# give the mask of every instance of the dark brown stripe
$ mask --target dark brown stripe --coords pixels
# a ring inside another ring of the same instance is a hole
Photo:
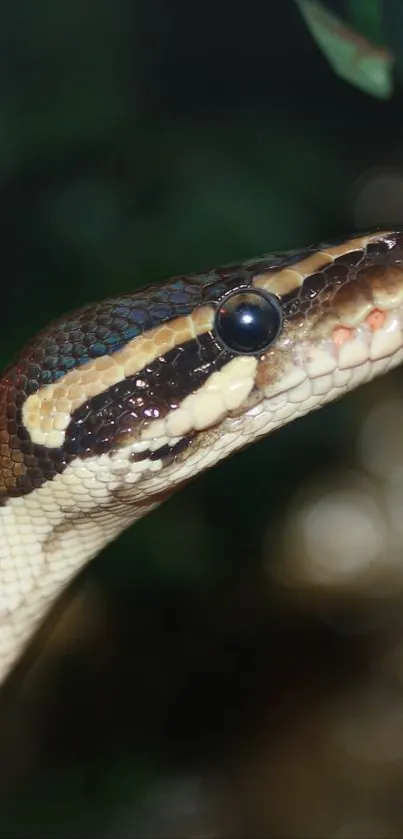
[[[185,397],[200,388],[213,373],[221,369],[233,357],[218,344],[211,333],[205,333],[194,340],[174,349],[135,375],[116,385],[110,387],[102,394],[91,399],[75,411],[66,432],[64,448],[69,456],[78,456],[82,458],[111,451],[139,437],[140,432],[156,420],[164,418],[172,410],[178,407]]]

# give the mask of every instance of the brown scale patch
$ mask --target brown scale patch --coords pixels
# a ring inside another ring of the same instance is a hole
[[[90,512],[77,512],[72,515],[70,511],[66,511],[66,519],[53,527],[45,540],[43,544],[43,552],[45,556],[54,555],[60,548],[60,541],[62,537],[70,532],[74,531],[76,532],[81,523],[91,518]]]
[[[400,305],[402,298],[403,274],[403,263],[388,266],[387,271],[387,282],[385,282],[385,268],[379,265],[365,268],[363,271],[366,281],[371,288],[373,297],[379,305],[391,306]]]
[[[29,441],[17,444],[22,447],[20,451],[11,448],[12,444],[3,444],[0,451],[0,506],[4,505],[9,498],[18,497],[30,493],[47,481],[52,479],[65,468],[73,458],[61,450],[50,450],[43,446],[36,445]]]
[[[253,399],[257,404],[261,399],[261,391],[271,385],[280,380],[285,371],[288,359],[289,359],[288,352],[279,350],[272,349],[265,353],[264,359],[263,363],[259,365],[255,381],[255,385],[250,397],[250,407],[253,407]],[[287,324],[287,337],[291,338],[295,329],[292,324]]]
[[[328,311],[334,314],[342,325],[353,329],[366,318],[375,307],[392,308],[401,305],[403,301],[403,262],[392,265],[368,265],[368,257],[365,257],[360,264],[358,263],[355,276],[351,277],[348,281],[333,289],[324,303],[324,312]]]

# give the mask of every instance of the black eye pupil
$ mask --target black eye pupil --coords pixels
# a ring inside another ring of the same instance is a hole
[[[274,296],[256,289],[251,291],[231,293],[222,301],[216,313],[215,326],[217,338],[232,352],[247,354],[254,354],[267,348],[276,338],[281,328],[282,322],[282,312],[278,301]]]

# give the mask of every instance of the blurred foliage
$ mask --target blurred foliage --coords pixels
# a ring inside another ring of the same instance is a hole
[[[0,206],[2,225],[2,274],[0,358],[3,363],[46,321],[87,301],[160,280],[166,276],[338,235],[353,228],[357,203],[377,166],[400,170],[403,126],[401,85],[398,76],[403,54],[402,31],[390,24],[399,4],[379,3],[397,69],[392,98],[380,102],[336,76],[314,42],[295,3],[204,4],[138,0],[39,1],[3,4],[0,38]],[[295,824],[286,821],[289,791],[307,802],[305,834],[325,835],[326,793],[298,743],[317,742],[307,724],[328,700],[373,677],[378,637],[339,631],[369,607],[356,592],[346,605],[328,594],[319,604],[281,592],[265,568],[279,554],[278,530],[296,490],[354,464],[356,436],[370,406],[402,387],[398,373],[290,426],[205,475],[108,548],[73,587],[62,625],[51,624],[46,635],[48,650],[8,698],[1,727],[0,778],[7,790],[0,811],[0,836],[157,836],[161,811],[168,818],[169,835],[212,835],[210,806],[230,765],[235,792],[222,792],[231,813],[244,789],[246,830],[296,835]],[[387,197],[365,205],[370,224],[403,221],[392,214]],[[258,820],[260,796],[246,792],[242,766],[253,776],[271,813]],[[327,6],[358,28],[359,3],[332,3]],[[208,778],[204,799],[191,785],[185,799],[174,792],[201,775]],[[255,742],[268,748],[258,767],[251,757]],[[356,817],[350,790],[342,788],[340,798],[349,802],[346,818]],[[167,796],[159,792],[166,778],[173,780]],[[272,814],[281,799],[284,821]],[[367,21],[362,34],[374,38]],[[185,821],[194,809],[196,822]]]
[[[355,24],[356,28],[343,21],[321,3],[314,0],[295,0],[314,38],[336,73],[360,89],[380,98],[390,98],[393,89],[392,56],[386,49],[381,49],[378,43],[382,46],[382,30],[380,14],[381,9],[378,0],[367,0],[365,7],[360,0],[349,4],[350,17]]]

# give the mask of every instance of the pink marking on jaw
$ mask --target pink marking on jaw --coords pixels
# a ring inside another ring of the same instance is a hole
[[[378,309],[373,309],[367,317],[365,322],[372,331],[376,331],[382,328],[385,322],[386,318],[385,313]]]
[[[339,347],[351,338],[354,330],[346,327],[336,327],[333,332],[333,341],[336,347]]]
[[[373,332],[380,330],[384,326],[386,319],[386,314],[382,311],[378,309],[373,309],[365,319],[363,323]],[[334,329],[332,337],[333,337],[333,342],[336,347],[340,347],[345,343],[354,337],[355,330],[349,327],[339,326]]]

